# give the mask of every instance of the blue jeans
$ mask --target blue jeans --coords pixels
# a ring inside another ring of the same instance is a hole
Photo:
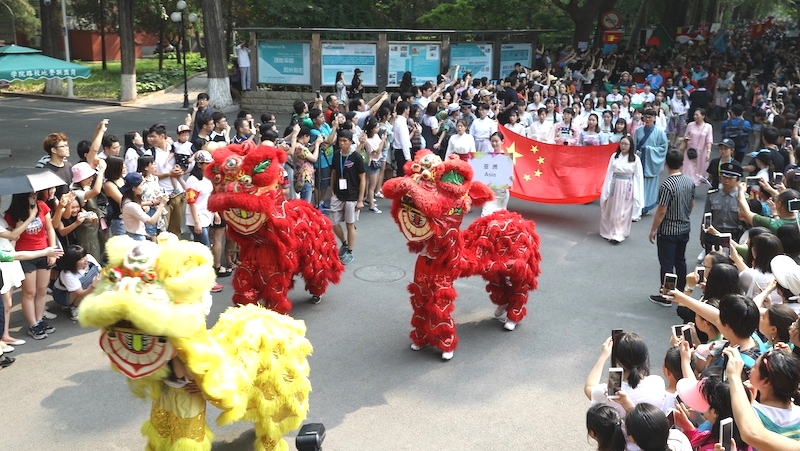
[[[137,241],[148,241],[148,237],[145,235],[137,234],[128,232],[127,235],[133,239]]]
[[[125,235],[126,233],[122,219],[113,219],[109,222],[110,236],[116,236]]]
[[[309,182],[304,182],[303,186],[299,192],[301,199],[311,204],[313,197],[313,185]]]
[[[689,233],[680,235],[657,235],[657,241],[658,257],[660,265],[660,285],[663,284],[665,273],[673,273],[677,275],[676,288],[681,291],[685,288],[687,269],[685,255],[686,247],[689,240]]]
[[[202,243],[208,247],[211,247],[210,242],[208,230],[208,227],[202,227],[200,235],[194,232],[194,226],[188,226],[192,233],[194,241]]]

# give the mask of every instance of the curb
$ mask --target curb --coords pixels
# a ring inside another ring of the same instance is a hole
[[[121,102],[117,101],[93,99],[79,98],[72,98],[45,94],[31,93],[23,93],[0,91],[0,97],[4,97],[27,98],[44,100],[61,101],[71,103],[88,103],[109,106],[127,106]]]

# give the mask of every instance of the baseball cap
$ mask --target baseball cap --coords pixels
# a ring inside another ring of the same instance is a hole
[[[354,73],[361,74],[359,73],[363,73],[363,72],[360,68],[356,68],[354,71]]]
[[[488,90],[484,89],[481,89],[478,94],[480,96],[478,97],[491,96],[491,94]]]
[[[189,126],[185,125],[181,124],[183,125],[179,125],[177,129],[177,133],[179,134],[183,132],[191,132],[192,130]]]
[[[198,163],[209,163],[213,161],[213,159],[211,153],[206,150],[201,150],[195,153],[195,162]]]
[[[729,177],[733,177],[740,178],[743,174],[743,170],[740,166],[730,162],[726,163],[720,165],[719,169],[720,175]]]
[[[124,193],[142,184],[143,178],[141,174],[137,172],[133,172],[125,175],[124,180],[124,185],[120,188],[120,192]]]
[[[719,142],[714,144],[718,146],[723,146],[727,147],[731,149],[735,149],[735,145],[732,139],[728,138],[726,138]]]

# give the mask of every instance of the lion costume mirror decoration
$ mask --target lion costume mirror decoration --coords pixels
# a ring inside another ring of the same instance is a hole
[[[135,241],[126,236],[112,237],[107,244],[108,261],[96,290],[79,305],[79,320],[82,326],[101,328],[100,345],[109,357],[113,368],[128,378],[129,388],[137,397],[152,399],[151,415],[141,428],[147,439],[146,450],[190,451],[211,449],[212,434],[205,420],[206,401],[223,410],[216,422],[221,425],[243,420],[254,422],[256,438],[254,449],[261,451],[282,451],[289,448],[282,437],[300,426],[307,414],[310,388],[308,357],[313,349],[305,336],[305,323],[255,305],[228,308],[211,329],[206,329],[206,317],[210,304],[209,291],[215,280],[211,253],[207,247],[199,243],[180,241],[174,235],[162,234],[158,243]]]

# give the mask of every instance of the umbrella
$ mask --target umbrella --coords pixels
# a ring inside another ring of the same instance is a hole
[[[47,79],[71,77],[76,78],[88,78],[92,70],[88,67],[43,55],[40,50],[14,45],[0,47],[0,81],[12,81],[32,79]]]
[[[10,167],[8,168],[0,169],[0,195],[4,195],[35,192],[54,187],[67,184],[58,175],[47,169]]]

